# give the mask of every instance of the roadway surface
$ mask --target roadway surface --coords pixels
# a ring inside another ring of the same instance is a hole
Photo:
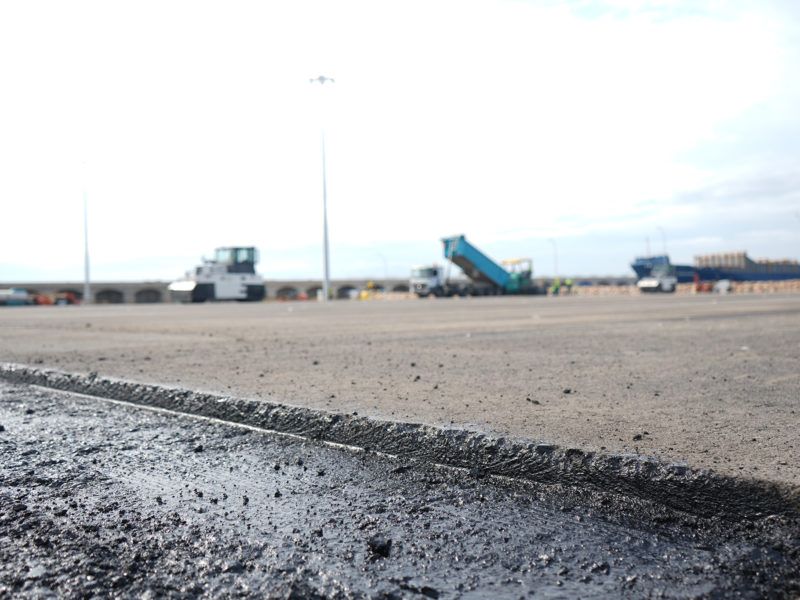
[[[618,495],[494,477],[325,444],[266,431],[85,396],[0,381],[0,598],[278,598],[282,599],[521,598],[782,598],[800,594],[797,523],[777,515],[752,519],[704,518]]]
[[[797,491],[800,485],[800,297],[796,295],[576,297],[513,297],[360,302],[175,305],[113,305],[82,307],[9,307],[0,311],[0,361],[171,385],[381,419],[440,425],[608,453],[637,453],[690,464],[728,476],[779,482]]]

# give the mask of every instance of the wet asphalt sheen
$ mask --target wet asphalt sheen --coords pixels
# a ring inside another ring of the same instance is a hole
[[[542,485],[405,461],[367,451],[328,445],[295,437],[83,396],[0,382],[0,598],[414,598],[792,598],[800,595],[800,551],[797,523],[788,517],[770,516],[754,520],[703,518],[643,501],[571,487]]]

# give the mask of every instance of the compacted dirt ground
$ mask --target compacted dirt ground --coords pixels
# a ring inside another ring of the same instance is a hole
[[[637,453],[685,463],[726,475],[779,482],[796,489],[800,486],[800,300],[799,294],[730,296],[516,297],[414,300],[182,305],[114,305],[79,307],[9,307],[0,311],[0,362],[125,378],[391,420],[434,424],[609,453]]]

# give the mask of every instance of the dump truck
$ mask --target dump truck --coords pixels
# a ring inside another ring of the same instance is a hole
[[[458,265],[468,279],[463,281],[450,280],[448,269],[436,265],[415,267],[412,271],[410,282],[411,290],[421,297],[434,296],[520,294],[536,294],[544,292],[532,281],[532,260],[528,258],[505,260],[498,264],[465,239],[464,234],[452,237],[442,238],[444,257],[453,264]]]

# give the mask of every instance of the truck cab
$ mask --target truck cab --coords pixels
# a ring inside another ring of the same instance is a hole
[[[418,266],[412,268],[410,280],[410,290],[422,298],[432,295],[439,297],[443,295],[445,284],[444,268],[435,264],[431,266]]]

